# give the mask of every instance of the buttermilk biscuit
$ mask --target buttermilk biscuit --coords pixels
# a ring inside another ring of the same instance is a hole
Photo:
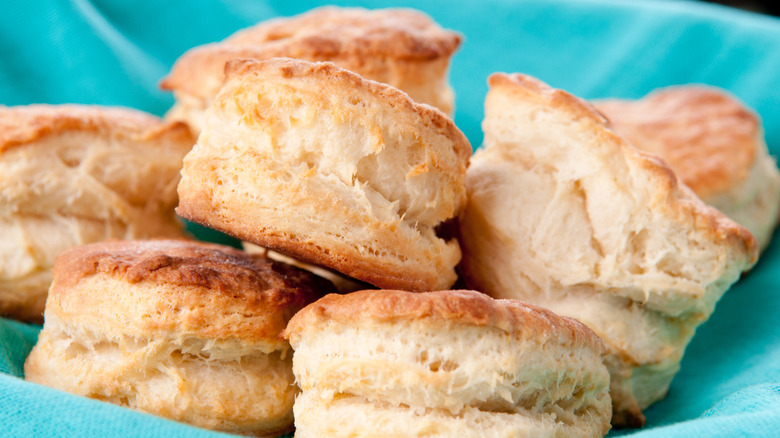
[[[167,116],[172,119],[186,121],[196,132],[202,130],[204,113],[213,100],[223,82],[225,62],[234,58],[270,59],[276,57],[288,57],[314,61],[330,61],[370,79],[385,83],[405,91],[416,101],[432,105],[449,114],[453,112],[454,94],[447,81],[447,73],[451,56],[458,47],[461,39],[459,35],[441,28],[423,13],[409,9],[368,10],[357,8],[323,7],[295,17],[271,20],[238,32],[221,42],[197,47],[185,53],[175,64],[169,76],[162,81],[161,88],[175,92],[176,103]]]
[[[609,100],[594,103],[597,109],[606,115],[612,128],[638,149],[664,159],[674,171],[679,179],[689,187],[706,203],[718,209],[753,233],[762,248],[767,246],[777,223],[780,206],[780,173],[768,152],[759,118],[734,97],[719,89],[702,86],[680,86],[661,89],[637,101]]]
[[[312,63],[283,57],[266,61],[238,60],[228,63],[228,80],[207,113],[206,125],[193,149],[184,159],[177,212],[185,218],[262,246],[272,248],[305,262],[322,265],[379,287],[412,290],[446,289],[456,281],[455,266],[461,258],[457,240],[440,238],[445,222],[455,217],[465,202],[464,172],[472,149],[465,137],[443,113],[426,105],[414,103],[405,93],[384,84],[370,81],[330,63]]]
[[[256,436],[282,434],[292,429],[292,403],[297,392],[291,370],[290,345],[279,336],[294,313],[333,288],[325,281],[299,269],[219,245],[174,240],[170,241],[110,241],[73,248],[58,256],[54,269],[54,279],[47,302],[44,327],[25,365],[26,380],[210,429]]]
[[[151,115],[128,109],[67,105],[60,106],[32,105],[23,107],[0,107],[0,314],[26,320],[41,321],[47,291],[51,281],[51,267],[57,254],[69,247],[111,238],[134,238],[181,235],[183,231],[173,212],[177,199],[176,189],[183,157],[196,141],[183,123],[166,123]]]
[[[484,147],[475,154],[467,174],[468,204],[460,218],[463,253],[462,272],[469,286],[498,297],[527,300],[584,322],[603,339],[609,352],[605,360],[610,371],[615,425],[641,425],[644,421],[642,410],[665,394],[696,327],[709,317],[722,293],[757,261],[758,245],[749,232],[697,198],[686,186],[677,183],[674,173],[663,161],[639,152],[608,128],[606,120],[586,102],[525,75],[493,74],[489,81],[490,87],[485,106]]]
[[[474,291],[446,291],[423,293],[382,290],[327,296],[294,315],[284,334],[293,347],[293,372],[303,392],[294,403],[296,438],[317,437],[602,437],[610,428],[609,374],[601,361],[602,345],[597,336],[581,323],[515,300],[496,300]]]

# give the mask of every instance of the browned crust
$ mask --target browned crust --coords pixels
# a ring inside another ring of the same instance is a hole
[[[369,265],[365,263],[356,263],[350,255],[334,249],[325,249],[311,242],[292,238],[279,237],[265,232],[263,228],[258,226],[247,226],[239,222],[225,218],[223,212],[216,210],[209,199],[199,195],[183,198],[176,211],[179,216],[232,236],[282,253],[304,262],[325,267],[381,288],[400,288],[412,291],[422,291],[434,289],[438,282],[438,273],[425,270],[399,270],[393,266]]]
[[[414,9],[385,9],[371,10],[360,8],[343,8],[327,6],[294,17],[271,20],[238,32],[225,41],[234,44],[253,44],[273,42],[282,42],[287,46],[317,54],[349,53],[363,55],[385,55],[402,58],[417,58],[430,59],[451,55],[459,46],[461,38],[457,33],[443,29],[422,12]]]
[[[466,166],[472,153],[471,145],[468,140],[449,117],[436,108],[426,104],[416,103],[404,92],[388,85],[370,80],[330,62],[311,62],[289,58],[274,58],[269,60],[233,59],[225,65],[226,82],[242,76],[253,75],[260,77],[282,78],[327,83],[331,86],[338,84],[339,88],[356,90],[376,96],[399,112],[410,112],[428,128],[437,131],[453,142],[453,149],[459,157],[459,162]]]
[[[394,290],[364,290],[345,295],[330,294],[304,308],[292,318],[283,334],[286,339],[299,334],[307,328],[328,321],[334,321],[358,324],[364,322],[386,322],[422,320],[445,321],[471,326],[497,328],[512,334],[532,333],[541,338],[555,338],[564,343],[587,347],[603,352],[601,340],[585,325],[571,318],[560,316],[546,309],[514,300],[496,300],[479,292],[467,290],[455,290],[418,293]]]
[[[542,81],[534,77],[518,73],[509,74],[503,73],[494,73],[489,76],[488,83],[489,87],[494,88],[504,87],[507,91],[522,93],[525,99],[558,109],[562,109],[572,114],[576,119],[584,118],[598,124],[605,124],[607,119],[588,102],[580,98],[562,90],[551,87]]]
[[[635,146],[646,152],[659,155],[674,168],[681,180],[700,196],[707,197],[728,191],[745,181],[756,159],[760,140],[762,136],[760,123],[757,117],[734,97],[716,88],[697,85],[670,87],[656,91],[638,100],[607,100],[594,102],[595,106],[608,117],[613,128]]]
[[[234,326],[214,335],[223,337],[228,335],[240,338],[260,337],[274,339],[284,327],[287,319],[299,309],[327,293],[335,292],[333,285],[328,281],[298,268],[221,245],[181,240],[145,240],[141,241],[107,241],[71,248],[58,256],[53,269],[54,282],[49,294],[50,300],[60,303],[72,296],[85,306],[84,299],[98,302],[103,299],[92,292],[75,292],[83,279],[96,275],[105,275],[115,280],[138,286],[138,290],[149,295],[148,299],[193,306],[202,309],[199,321],[189,318],[190,330],[209,333],[211,325],[220,325],[209,318],[209,313],[215,315],[227,309],[255,322],[265,322],[269,326],[242,327]],[[166,327],[171,322],[164,313],[157,316],[161,321],[153,321],[156,315],[146,315],[148,326]],[[173,286],[173,288],[155,289],[155,285]],[[193,287],[198,288],[199,292],[193,292]]]
[[[659,191],[656,201],[662,203],[679,221],[689,221],[695,229],[708,234],[713,241],[727,242],[730,247],[745,254],[751,267],[757,260],[759,248],[755,237],[746,229],[728,218],[717,210],[706,205],[692,194],[684,193],[689,189],[679,185],[674,172],[663,160],[640,151],[632,146],[609,128],[608,120],[589,103],[562,90],[553,88],[538,79],[518,73],[509,74],[495,73],[488,78],[490,87],[500,87],[509,93],[518,93],[525,99],[568,112],[576,120],[586,120],[593,125],[594,134],[619,147],[625,158],[634,162],[654,176],[654,183]]]
[[[81,132],[99,134],[122,138],[128,138],[138,142],[151,142],[164,138],[170,141],[196,143],[186,124],[179,122],[165,122],[158,118],[149,114],[127,108],[78,105],[30,105],[14,107],[0,107],[0,154],[14,147],[31,143],[49,136],[70,132]]]
[[[182,89],[199,96],[202,83],[199,79],[204,73],[219,74],[227,60],[237,56],[264,59],[275,57],[292,57],[313,60],[322,60],[340,58],[361,60],[369,63],[371,58],[382,57],[386,58],[432,60],[450,56],[459,46],[461,38],[457,33],[442,29],[427,16],[421,12],[409,9],[398,9],[370,10],[355,8],[322,7],[295,17],[270,20],[238,32],[220,43],[201,46],[187,52],[176,62],[169,76],[162,81],[161,88],[169,90]]]

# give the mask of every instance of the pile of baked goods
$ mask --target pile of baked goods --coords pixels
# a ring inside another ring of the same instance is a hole
[[[720,296],[753,265],[770,240],[780,210],[780,175],[763,141],[759,118],[733,97],[717,89],[699,86],[664,89],[641,100],[587,102],[524,74],[493,74],[485,104],[484,143],[476,153],[451,118],[455,98],[446,74],[461,37],[414,10],[370,10],[326,7],[289,19],[271,20],[183,54],[161,86],[173,92],[177,102],[164,121],[132,110],[71,106],[36,106],[0,109],[0,242],[0,313],[32,322],[43,314],[44,327],[25,365],[26,380],[210,429],[252,436],[277,436],[295,430],[297,437],[454,436],[602,437],[614,426],[642,426],[644,409],[665,395],[696,328],[710,317]],[[250,251],[186,239],[174,213],[242,240]]]

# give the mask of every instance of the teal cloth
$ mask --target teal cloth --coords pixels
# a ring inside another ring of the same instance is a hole
[[[770,150],[777,155],[780,142],[780,23],[777,19],[705,4],[684,2],[539,0],[519,1],[484,0],[477,2],[435,0],[426,2],[357,1],[339,3],[371,7],[406,6],[422,8],[444,26],[460,31],[466,38],[452,65],[451,80],[457,94],[456,121],[475,146],[480,144],[486,77],[493,71],[523,71],[583,97],[639,97],[659,86],[696,82],[726,87],[762,115]],[[175,59],[189,47],[223,38],[237,29],[274,16],[296,14],[319,4],[311,1],[196,0],[185,2],[146,0],[131,2],[45,0],[36,2],[6,1],[0,19],[0,103],[7,105],[66,102],[126,105],[161,115],[172,103],[173,98],[156,87]],[[758,266],[725,295],[711,319],[699,329],[671,386],[668,397],[647,410],[648,426],[640,431],[615,431],[611,434],[642,437],[713,436],[780,436],[780,328],[776,322],[780,311],[780,243],[769,247]],[[35,341],[38,328],[0,318],[0,436],[142,436],[191,437],[220,435],[24,382],[21,378],[24,358]]]

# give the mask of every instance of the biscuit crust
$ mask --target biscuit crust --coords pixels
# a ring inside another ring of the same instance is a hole
[[[652,93],[642,99],[631,101],[613,99],[593,102],[594,106],[609,119],[610,126],[634,146],[645,152],[660,157],[666,161],[678,177],[702,199],[727,190],[744,181],[756,157],[756,140],[761,134],[760,123],[756,116],[732,97],[717,89],[703,86],[681,86],[665,88]]]
[[[596,108],[608,117],[611,127],[634,146],[667,162],[681,181],[689,187],[706,203],[715,207],[753,233],[763,249],[767,246],[778,220],[780,208],[780,175],[774,161],[769,155],[764,139],[760,119],[733,96],[717,88],[698,85],[663,88],[635,101],[613,99],[593,102]]]
[[[104,107],[81,105],[40,105],[0,107],[0,154],[11,148],[31,144],[46,137],[61,135],[67,132],[92,133],[113,138],[125,138],[141,142],[162,139],[168,141],[194,144],[194,139],[183,122],[164,122],[154,116],[135,110],[118,107]]]
[[[515,300],[496,300],[484,294],[468,290],[444,291],[421,293],[414,293],[396,290],[365,290],[344,295],[329,294],[304,308],[291,320],[284,333],[284,338],[291,339],[308,327],[321,325],[329,321],[336,321],[347,324],[365,324],[373,321],[386,323],[423,320],[433,325],[452,323],[459,325],[496,328],[512,334],[523,334],[529,332],[555,338],[561,342],[601,351],[603,347],[601,340],[588,328],[574,319],[558,315],[547,309]]]
[[[113,307],[118,312],[125,309],[126,326],[115,328],[124,333],[132,331],[138,335],[158,330],[166,330],[183,335],[219,339],[231,339],[282,345],[280,334],[294,313],[323,295],[335,291],[331,283],[305,271],[258,255],[251,255],[227,246],[182,240],[150,240],[146,241],[108,241],[76,247],[66,251],[57,258],[47,311],[63,320],[97,324],[103,307]],[[124,298],[109,292],[97,295],[95,287],[80,287],[87,284],[94,286],[106,282],[115,282],[125,285]],[[127,308],[111,304],[112,300],[127,303]]]

